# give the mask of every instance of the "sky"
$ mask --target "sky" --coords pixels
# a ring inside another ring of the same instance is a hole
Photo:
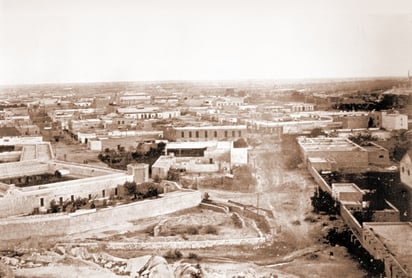
[[[286,0],[100,0],[0,0],[0,85],[42,83],[179,80],[299,79],[306,78],[353,78],[387,76],[407,76],[408,70],[412,71],[412,0],[406,0]]]

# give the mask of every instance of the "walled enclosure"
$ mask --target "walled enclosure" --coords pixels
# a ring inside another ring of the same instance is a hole
[[[198,191],[184,191],[182,192],[175,192],[169,193],[157,199],[151,200],[145,200],[115,207],[111,207],[98,210],[94,209],[66,214],[62,213],[56,214],[40,215],[24,217],[17,217],[0,220],[0,240],[23,239],[35,236],[61,236],[69,234],[80,233],[92,229],[108,227],[122,223],[126,223],[128,221],[157,216],[197,206],[201,201],[201,193]]]
[[[90,194],[91,198],[111,196],[117,186],[123,184],[127,181],[133,181],[133,176],[120,171],[96,167],[90,167],[78,164],[53,161],[49,163],[44,163],[22,162],[16,163],[0,164],[0,172],[6,177],[17,177],[25,175],[28,176],[37,174],[54,173],[56,170],[63,169],[69,170],[71,175],[78,177],[79,179],[21,188],[12,188],[2,197],[0,197],[0,217],[5,217],[22,214],[31,214],[35,208],[43,207],[47,210],[52,200],[56,201],[80,198],[88,198]]]

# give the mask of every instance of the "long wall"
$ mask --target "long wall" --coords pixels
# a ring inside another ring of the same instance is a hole
[[[49,168],[47,163],[43,163],[30,161],[26,161],[24,162],[15,162],[0,164],[0,174],[2,179],[17,177],[34,175],[41,174],[48,172]]]
[[[79,233],[89,230],[117,225],[128,221],[157,216],[196,206],[200,204],[201,200],[201,192],[197,191],[185,191],[181,192],[172,192],[160,198],[152,200],[145,200],[115,207],[96,210],[79,211],[74,213],[66,214],[52,214],[10,218],[0,220],[0,240],[23,239],[33,236],[56,236]]]
[[[51,201],[55,200],[56,202],[63,201],[70,199],[75,199],[79,197],[84,198],[88,198],[90,193],[92,198],[107,197],[114,193],[115,188],[127,181],[133,181],[133,176],[120,173],[110,175],[94,177],[48,184],[46,185],[33,186],[19,189],[15,189],[11,191],[6,195],[0,199],[0,217],[6,217],[14,215],[32,213],[35,208],[39,208],[43,206],[46,210],[48,208]]]

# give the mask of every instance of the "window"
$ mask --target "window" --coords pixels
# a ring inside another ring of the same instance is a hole
[[[74,201],[74,195],[71,195],[71,201]]]
[[[208,132],[206,130],[205,132],[205,138],[209,137],[208,136]]]
[[[233,137],[237,136],[235,135],[235,131],[232,131],[232,137]]]
[[[63,203],[63,197],[60,197],[59,200],[60,205],[64,204]]]
[[[105,190],[102,190],[102,197],[105,197]]]
[[[225,137],[228,137],[228,131],[225,131],[224,134]]]
[[[402,173],[406,172],[405,171],[405,169],[403,165],[401,169]]]
[[[192,136],[192,132],[190,130],[189,132],[189,138],[193,137]]]
[[[384,155],[379,155],[379,158],[384,158]]]
[[[197,131],[195,132],[196,138],[199,138],[199,131]]]
[[[115,188],[114,195],[117,196],[118,194],[118,188]]]
[[[217,137],[217,131],[214,131],[214,137]]]
[[[40,198],[40,206],[43,207],[44,205],[44,198]]]
[[[239,129],[238,133],[238,137],[241,137],[241,131]]]
[[[181,134],[181,138],[184,138],[184,132],[182,130]]]

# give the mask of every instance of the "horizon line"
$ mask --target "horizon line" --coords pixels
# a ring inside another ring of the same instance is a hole
[[[406,80],[410,77],[406,76],[397,75],[399,76],[372,76],[350,77],[318,77],[296,78],[250,78],[228,79],[158,79],[136,80],[124,80],[102,81],[78,81],[56,82],[23,83],[18,83],[0,84],[0,88],[2,88],[32,86],[59,85],[69,85],[92,84],[97,84],[101,83],[105,84],[110,83],[176,83],[174,82],[183,83],[199,83],[216,82],[220,83],[235,82],[283,82],[287,81],[292,82],[304,81],[309,83],[310,82],[315,82],[313,81],[327,83],[329,81],[356,81],[371,80],[400,79],[404,79]]]

